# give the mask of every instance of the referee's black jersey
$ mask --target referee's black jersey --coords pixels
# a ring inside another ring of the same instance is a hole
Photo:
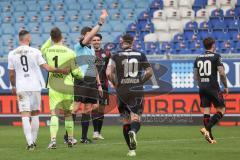
[[[145,54],[129,49],[128,50],[120,51],[117,53],[112,55],[112,56],[109,63],[111,64],[109,65],[114,65],[116,68],[117,79],[118,83],[118,87],[131,86],[136,86],[141,84],[141,78],[146,68],[150,67],[150,65],[145,55]]]
[[[194,68],[196,68],[200,77],[199,88],[202,89],[215,89],[219,90],[220,89],[218,81],[218,66],[223,66],[222,62],[221,57],[219,54],[213,53],[209,51],[206,51],[205,54],[201,55],[197,57],[194,63]]]

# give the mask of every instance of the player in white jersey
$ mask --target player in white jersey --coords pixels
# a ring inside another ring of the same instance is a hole
[[[38,115],[40,110],[41,94],[41,89],[44,87],[42,82],[43,77],[40,68],[41,67],[45,69],[50,72],[60,73],[67,74],[69,73],[69,69],[65,68],[66,69],[59,69],[49,66],[43,58],[41,52],[37,49],[33,48],[29,46],[31,39],[29,32],[25,30],[21,30],[19,33],[19,40],[20,46],[15,49],[9,53],[8,58],[8,63],[9,75],[12,88],[12,93],[17,95],[19,110],[21,114],[24,133],[27,141],[27,150],[34,150],[36,146],[36,142],[39,126],[39,117]],[[31,116],[31,122],[29,121]]]

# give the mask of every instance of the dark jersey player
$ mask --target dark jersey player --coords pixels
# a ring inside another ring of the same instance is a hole
[[[150,79],[152,75],[152,69],[145,55],[136,51],[132,51],[133,40],[133,36],[126,34],[122,38],[121,46],[123,50],[115,54],[113,54],[109,61],[106,73],[109,80],[112,83],[116,90],[118,98],[118,109],[120,114],[123,119],[123,134],[127,144],[129,148],[128,156],[137,156],[135,151],[137,143],[136,139],[136,135],[140,128],[140,117],[142,113],[143,109],[143,83]]]
[[[105,106],[109,104],[108,85],[108,80],[106,76],[106,69],[111,55],[109,50],[106,50],[101,48],[102,36],[101,34],[96,34],[93,38],[91,42],[93,47],[95,51],[96,61],[96,66],[98,71],[99,77],[103,91],[103,96],[101,97],[99,97],[99,101],[94,108],[96,109],[92,110],[92,120],[94,129],[93,138],[93,139],[97,140],[99,139],[103,140],[104,139],[101,133],[104,117],[104,112]]]
[[[212,127],[221,120],[225,112],[225,102],[223,96],[223,94],[220,89],[218,81],[218,73],[219,73],[221,81],[223,84],[225,93],[228,94],[228,90],[226,76],[223,64],[222,65],[221,56],[218,54],[214,53],[215,51],[215,43],[214,39],[209,37],[209,38],[204,39],[203,43],[206,50],[204,54],[197,57],[194,64],[194,75],[199,87],[199,93],[201,101],[201,106],[204,110],[204,114],[203,121],[205,127],[200,130],[201,132],[204,136],[207,141],[212,144],[217,142],[216,141],[213,137],[211,130]],[[210,108],[212,104],[213,104],[216,109],[217,112],[211,117],[210,116]]]

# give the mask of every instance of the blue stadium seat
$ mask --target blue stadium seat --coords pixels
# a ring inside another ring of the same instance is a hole
[[[2,33],[5,34],[10,34],[14,35],[15,33],[15,29],[13,25],[8,23],[3,23],[2,26]]]
[[[55,11],[54,13],[54,17],[55,21],[62,22],[68,22],[68,18],[64,12],[62,11]]]
[[[25,29],[25,30],[29,30],[29,26],[27,23],[27,25],[24,23],[16,23],[14,24],[15,32],[15,33],[19,33],[19,31]]]
[[[77,22],[81,20],[81,16],[79,16],[79,12],[75,10],[71,10],[66,13],[67,18],[70,22],[73,21],[77,21]]]
[[[27,10],[30,11],[39,12],[40,10],[40,8],[38,4],[37,5],[35,1],[25,1],[25,5],[27,6]]]
[[[53,16],[52,13],[49,11],[42,11],[40,12],[41,20],[44,22],[54,22],[55,20],[54,14]]]
[[[137,31],[137,27],[136,23],[132,23],[128,25],[126,31],[128,33],[135,33]]]
[[[26,12],[26,17],[28,20],[28,22],[40,22],[41,20],[41,19],[38,14],[38,12],[32,11],[28,11],[30,12]]]
[[[68,23],[70,30],[70,32],[75,33],[75,32],[80,33],[80,28],[81,30],[80,24],[77,22],[70,22]]]
[[[202,47],[203,49],[203,45],[202,41],[198,40],[196,41],[190,41],[189,44],[189,49],[193,50],[192,51],[201,49]]]
[[[176,34],[173,39],[173,42],[179,42],[184,40],[184,38],[183,34],[179,33],[180,34]]]
[[[226,28],[226,24],[225,24],[224,20],[219,18],[220,19],[210,19],[209,24],[210,26],[211,24],[211,28],[216,29],[225,29]]]
[[[40,10],[43,11],[52,11],[53,9],[53,7],[49,1],[46,0],[42,0],[38,2],[40,7]]]
[[[69,2],[67,5],[68,10],[74,10],[79,11],[80,9],[80,5],[77,1],[76,3],[76,0],[69,0],[73,2]]]
[[[41,34],[42,32],[42,27],[41,29],[39,23],[33,22],[32,23],[28,23],[29,29],[30,29],[30,33]]]
[[[43,28],[43,33],[50,33],[50,31],[53,27],[53,24],[50,22],[42,22],[41,25],[42,30]]]
[[[207,4],[207,0],[195,0],[193,5],[193,9],[195,12],[202,8],[206,8],[205,7]]]
[[[23,12],[14,12],[13,15],[14,19],[15,17],[15,22],[19,22],[26,23],[28,22],[28,18],[24,16],[26,16],[27,15]]]
[[[224,15],[224,13],[222,9],[216,9],[211,12],[211,17],[223,17]]]
[[[237,17],[237,13],[235,9],[230,9],[226,11],[226,13],[225,17]]]
[[[148,54],[159,54],[160,51],[159,42],[149,42],[145,43],[145,50],[147,53]]]
[[[201,23],[200,24],[199,29],[209,29],[209,26],[211,22],[205,21]]]
[[[227,27],[229,28],[231,23],[234,21],[235,21],[235,17],[224,17],[224,21]]]
[[[80,4],[81,10],[90,10],[94,9],[94,5],[87,0],[85,0],[85,3],[84,0],[80,2],[82,3]]]
[[[1,37],[2,40],[5,40],[1,42],[4,43],[2,44],[6,46],[10,43],[14,41],[13,38],[15,36],[8,34],[3,34]]]
[[[60,30],[64,33],[68,33],[69,31],[69,29],[68,25],[64,22],[55,22],[53,25],[59,28],[60,28]]]
[[[1,1],[0,2],[0,8],[2,8],[2,11],[5,12],[13,12],[13,8],[11,4],[11,2]]]
[[[106,23],[108,24],[102,26],[100,30],[102,32],[110,32],[114,29],[112,29],[112,25],[110,23]],[[116,28],[116,27],[115,26],[115,28]]]
[[[224,30],[220,30],[222,29],[218,30],[214,30],[213,33],[213,37],[219,41],[222,41],[227,40],[231,37],[230,36],[228,32],[224,32]]]
[[[229,33],[230,39],[232,39],[234,41],[240,41],[240,32],[236,31],[235,32],[231,32]]]
[[[224,41],[223,44],[222,42],[220,47],[221,53],[231,53],[233,51],[234,47],[232,41],[226,40],[228,41]]]
[[[27,11],[28,8],[27,7],[24,3],[23,5],[21,1],[19,4],[15,5],[15,10],[14,8],[15,12],[23,12]]]
[[[187,31],[184,31],[183,36],[184,36],[184,40],[193,40],[193,36],[196,35],[196,32],[191,30]]]
[[[123,7],[121,5],[121,3],[120,3],[115,0],[110,1],[112,0],[108,1],[110,0],[107,1],[108,4],[107,5],[109,9],[115,9]]]
[[[192,22],[193,21],[186,23],[184,30],[197,30],[198,29],[198,25],[197,22],[194,21]]]
[[[124,0],[120,0],[120,2],[123,8],[135,8],[136,6],[135,2],[134,1]]]
[[[12,16],[12,14],[8,12],[3,12],[2,14],[1,12],[2,22],[5,23],[11,23],[14,19]]]
[[[43,44],[44,40],[45,39],[41,39],[43,38],[38,34],[31,34],[32,40],[32,46],[36,47]]]
[[[208,37],[213,37],[213,36],[212,32],[210,32],[207,30],[203,29],[199,29],[198,32],[199,38],[202,40]]]
[[[143,42],[135,42],[133,46],[133,49],[138,51],[141,52],[145,52],[145,46]],[[148,53],[148,52],[147,51],[147,53]]]
[[[239,20],[234,20],[230,22],[229,21],[228,27],[229,25],[229,29],[240,29],[240,24]]]
[[[150,33],[150,32],[153,33],[154,31],[154,27],[153,23],[149,22],[146,23],[141,25],[140,28],[141,33],[145,32]]]
[[[52,2],[54,6],[54,10],[56,11],[60,11],[68,9],[67,8],[67,7],[66,3],[59,1],[55,1],[57,2]]]

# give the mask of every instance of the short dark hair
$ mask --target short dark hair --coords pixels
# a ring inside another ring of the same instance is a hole
[[[206,50],[210,50],[212,47],[214,43],[215,45],[215,41],[212,37],[208,37],[204,39],[203,42],[204,47]]]
[[[62,37],[62,35],[61,30],[57,27],[53,27],[55,28],[52,28],[50,33],[51,39],[52,41],[56,43],[60,41],[61,41]]]
[[[93,29],[90,27],[83,27],[81,30],[81,35],[85,35],[86,33],[91,31]]]
[[[19,35],[19,40],[22,40],[25,35],[29,34],[29,31],[22,29],[24,30],[20,30]]]
[[[122,37],[123,42],[127,43],[132,44],[134,40],[134,37],[129,34],[127,34]]]
[[[94,36],[101,38],[99,39],[102,40],[102,35],[98,33]]]

